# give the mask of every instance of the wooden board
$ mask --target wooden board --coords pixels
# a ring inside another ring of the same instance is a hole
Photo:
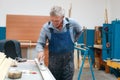
[[[9,68],[12,63],[13,60],[10,58],[5,58],[5,55],[2,53],[0,53],[0,57],[4,57],[2,58],[0,58],[0,80],[4,80]],[[1,54],[2,54],[2,55],[1,56]],[[2,60],[1,61],[1,59],[2,59]]]
[[[107,65],[111,67],[116,69],[120,69],[120,62],[110,61],[112,60],[107,60]]]
[[[6,21],[7,19],[6,24],[6,39],[10,39],[21,40],[30,40],[32,42],[36,42],[38,39],[40,32],[40,31],[42,27],[45,22],[49,21],[49,16],[37,16],[23,15],[7,15],[7,17]]]

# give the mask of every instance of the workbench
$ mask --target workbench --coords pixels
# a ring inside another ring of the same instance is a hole
[[[38,61],[38,59],[36,58],[33,60],[29,60],[21,58],[17,60],[17,59],[15,60],[9,57],[7,59],[6,56],[4,53],[0,52],[0,80],[56,80],[46,65],[45,66],[43,59],[42,61]],[[22,73],[20,75],[22,76],[15,78],[13,77],[16,77],[18,72]],[[12,74],[12,77],[9,76]]]
[[[46,67],[46,69],[48,72],[45,72],[44,70],[43,71],[41,70],[41,72],[39,71],[39,69],[36,63],[35,63],[35,60],[28,60],[26,62],[20,62],[17,64],[17,67],[11,67],[9,68],[8,73],[10,70],[18,70],[18,71],[22,71],[22,77],[20,79],[17,79],[17,80],[47,80],[47,79],[44,79],[44,77],[46,77],[47,78],[48,77],[49,80],[53,80],[49,78],[49,75],[51,75],[53,77],[50,71],[49,71],[49,69]],[[8,78],[6,75],[5,80],[12,80]],[[48,75],[48,74],[50,74]],[[46,76],[48,76],[46,77]]]
[[[27,62],[22,62],[18,63],[17,67],[10,67],[9,72],[11,70],[15,70],[22,71],[22,76],[20,80],[42,80],[42,78],[38,69],[37,66],[33,60],[27,60]],[[31,74],[30,71],[33,72],[37,73],[35,74]],[[5,79],[6,80],[10,80],[7,76]]]

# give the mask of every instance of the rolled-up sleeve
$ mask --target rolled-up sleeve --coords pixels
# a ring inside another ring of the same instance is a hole
[[[46,26],[44,25],[40,32],[39,38],[38,38],[36,47],[36,51],[39,52],[44,51],[44,47],[46,43],[46,32],[44,27]]]
[[[79,38],[82,32],[82,28],[81,30],[82,27],[78,24],[76,22],[75,27],[75,42],[78,41]]]
[[[76,42],[79,38],[82,32],[82,28],[78,22],[74,20],[71,20],[72,26],[73,26],[74,38],[74,42]]]

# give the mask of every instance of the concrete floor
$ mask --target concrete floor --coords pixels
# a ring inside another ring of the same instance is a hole
[[[114,75],[109,73],[105,73],[105,71],[94,69],[92,70],[94,70],[95,80],[117,80],[117,79]],[[89,68],[83,68],[83,69],[80,80],[92,80],[92,78],[91,73]],[[77,69],[75,69],[75,71],[74,75],[73,80],[77,80],[79,70]]]

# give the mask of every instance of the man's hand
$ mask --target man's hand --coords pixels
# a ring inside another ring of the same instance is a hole
[[[39,61],[44,60],[44,56],[45,58],[44,53],[45,52],[39,52],[37,56],[38,60]]]

